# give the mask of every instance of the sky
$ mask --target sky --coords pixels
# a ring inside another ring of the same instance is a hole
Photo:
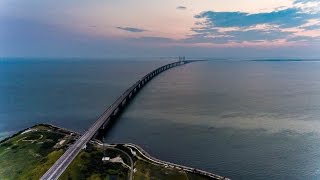
[[[0,0],[0,57],[162,57],[183,55],[193,57],[232,58],[320,58],[320,0],[314,0],[181,0],[163,0],[159,1],[141,0],[119,0],[115,1],[99,0],[86,1],[82,0],[57,0],[53,1],[45,0]]]

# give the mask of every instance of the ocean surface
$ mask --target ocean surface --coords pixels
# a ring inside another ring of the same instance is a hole
[[[320,179],[320,61],[216,61],[197,62],[169,70],[158,76],[145,86],[106,135],[105,141],[109,143],[134,143],[141,146],[152,155],[160,159],[206,170],[217,174],[235,179]],[[105,109],[124,91],[138,79],[153,69],[170,61],[169,59],[160,59],[147,61],[134,59],[111,60],[69,59],[49,59],[41,60],[19,59],[0,59],[0,139],[36,123],[49,123],[81,132],[88,128]]]

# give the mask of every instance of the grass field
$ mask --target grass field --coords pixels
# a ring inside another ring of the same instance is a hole
[[[99,145],[96,143],[87,145],[86,149],[82,150],[79,154],[62,175],[60,179],[66,179],[111,180],[127,180],[131,171],[131,160],[133,163],[133,180],[152,180],[156,179],[175,180],[206,180],[210,178],[189,172],[168,167],[154,163],[145,158],[139,153],[134,153],[127,147],[120,144],[108,147]],[[0,180],[33,179],[39,179],[54,163],[75,140],[76,134],[67,131],[50,125],[38,125],[21,132],[0,142]],[[102,162],[102,157],[108,157],[113,160]],[[115,163],[114,159],[121,159]]]
[[[103,149],[97,148],[91,147],[93,146],[89,146],[80,153],[63,174],[60,179],[92,179],[96,180],[103,179],[114,179],[123,180],[127,179],[128,169],[120,164],[118,163],[105,163],[102,161],[102,157],[106,156],[110,157],[114,156],[121,155],[119,152],[105,153]]]
[[[62,147],[56,149],[52,147],[58,142],[58,140],[65,137],[65,135],[53,132],[47,127],[43,126],[38,127],[34,127],[32,131],[17,135],[5,141],[0,144],[0,179],[37,179],[61,156],[64,151]]]
[[[60,131],[54,127],[43,125],[35,126],[25,131],[5,140],[0,143],[0,180],[33,179],[39,179],[54,163],[64,152],[69,144],[73,142],[74,138],[64,131]],[[127,179],[128,169],[117,163],[103,163],[101,159],[105,155],[112,157],[119,155],[119,152],[111,151],[104,152],[103,149],[96,148],[88,144],[88,148],[80,153],[67,169],[60,179],[116,179],[121,180]]]
[[[135,167],[137,170],[135,174],[134,175],[134,179],[138,180],[153,179],[159,179],[159,178],[163,179],[182,180],[186,180],[188,179],[187,174],[183,171],[179,171],[167,168],[165,168],[161,166],[154,165],[143,160],[137,160],[135,166]]]

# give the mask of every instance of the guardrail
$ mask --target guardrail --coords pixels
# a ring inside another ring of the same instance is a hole
[[[143,77],[134,84],[118,97],[116,101],[104,111],[100,117],[96,120],[90,128],[86,130],[84,134],[72,145],[66,151],[53,165],[41,178],[42,180],[53,179],[58,179],[65,170],[73,160],[86,145],[91,139],[99,133],[99,129],[103,126],[107,125],[110,121],[111,117],[118,113],[121,108],[129,103],[130,99],[130,94],[132,95],[138,92],[146,83],[159,74],[167,70],[180,65],[188,63],[188,61],[179,61],[162,66],[152,71]]]

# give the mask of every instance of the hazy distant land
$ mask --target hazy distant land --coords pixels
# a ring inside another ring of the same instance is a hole
[[[249,61],[269,61],[273,62],[282,61],[286,62],[291,61],[320,61],[320,59],[254,59]]]

